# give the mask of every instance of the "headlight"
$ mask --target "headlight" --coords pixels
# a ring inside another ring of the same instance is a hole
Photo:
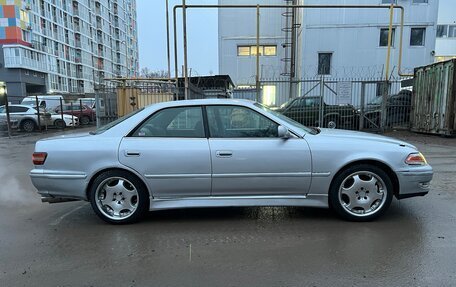
[[[405,161],[406,164],[413,165],[426,165],[427,163],[427,162],[424,156],[419,152],[420,153],[415,153],[409,154]]]

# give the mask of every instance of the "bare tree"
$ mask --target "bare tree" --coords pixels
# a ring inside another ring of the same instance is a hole
[[[140,76],[146,78],[168,78],[168,75],[167,71],[163,70],[159,70],[153,71],[146,67],[143,67],[140,72]]]

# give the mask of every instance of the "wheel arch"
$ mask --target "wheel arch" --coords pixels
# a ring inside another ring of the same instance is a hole
[[[130,174],[140,181],[144,186],[149,194],[149,198],[153,197],[152,193],[147,184],[142,177],[138,175],[135,171],[126,168],[118,167],[107,167],[109,168],[104,168],[96,172],[91,176],[89,181],[86,187],[85,194],[87,199],[89,200],[90,196],[89,195],[90,190],[96,178],[101,174],[108,171],[119,171],[126,172]]]
[[[364,159],[362,160],[356,160],[346,164],[337,171],[331,180],[330,189],[330,191],[333,186],[334,182],[339,175],[341,173],[345,170],[353,166],[361,164],[373,165],[381,169],[388,175],[391,180],[393,187],[393,194],[397,197],[398,194],[400,189],[398,177],[391,167],[385,163],[379,160],[371,159]]]

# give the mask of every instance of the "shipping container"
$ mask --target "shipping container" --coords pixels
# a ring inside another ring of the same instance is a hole
[[[411,119],[411,130],[417,132],[436,134],[447,136],[454,136],[456,133],[456,90],[455,86],[456,80],[455,65],[456,67],[456,59],[437,63],[422,67],[419,67],[414,70],[414,80]]]

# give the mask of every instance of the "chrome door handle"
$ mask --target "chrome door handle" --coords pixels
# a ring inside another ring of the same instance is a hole
[[[129,157],[134,156],[140,156],[140,152],[136,151],[125,151],[125,156]]]
[[[216,151],[216,156],[219,157],[225,158],[227,157],[231,157],[233,153],[231,152],[233,151]]]

